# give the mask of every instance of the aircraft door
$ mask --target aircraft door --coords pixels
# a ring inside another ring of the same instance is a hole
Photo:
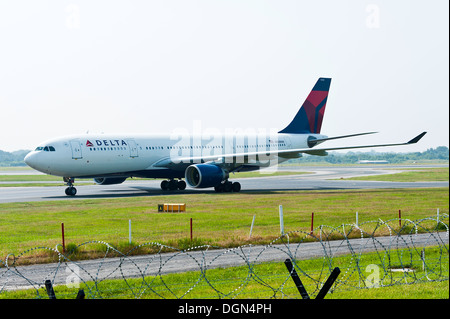
[[[127,140],[130,152],[130,157],[135,158],[133,157],[138,157],[138,150],[136,142],[133,140]]]
[[[82,154],[81,145],[79,141],[77,140],[72,140],[74,141],[70,141],[70,143],[72,151],[72,159],[80,159],[82,158]]]

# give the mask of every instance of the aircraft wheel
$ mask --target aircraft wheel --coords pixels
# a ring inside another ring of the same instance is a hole
[[[220,184],[214,187],[214,188],[217,193],[223,192],[224,190],[224,185],[222,184]]]
[[[223,186],[224,188],[224,192],[231,192],[233,189],[233,183],[228,181],[226,181]]]
[[[169,183],[169,190],[177,190],[178,188],[178,182],[174,180],[171,180],[167,183]]]
[[[177,186],[179,190],[184,190],[186,187],[186,182],[182,180],[180,180],[179,182],[178,180]]]
[[[169,181],[165,180],[164,179],[161,183],[161,185],[160,185],[162,190],[164,191],[169,189]]]
[[[233,182],[232,189],[233,192],[239,192],[241,190],[241,186],[239,182]]]
[[[68,177],[64,177],[63,179],[67,186],[68,186],[65,190],[65,194],[69,196],[75,196],[77,192],[76,188],[74,186],[73,188],[74,178]]]
[[[71,196],[75,196],[77,192],[76,188],[74,187],[67,187],[65,190],[66,195]]]

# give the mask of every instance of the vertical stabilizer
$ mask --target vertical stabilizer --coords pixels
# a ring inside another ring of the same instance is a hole
[[[314,133],[319,134],[321,129],[323,119],[331,80],[331,78],[319,78],[312,90],[291,123],[285,128],[278,133]]]

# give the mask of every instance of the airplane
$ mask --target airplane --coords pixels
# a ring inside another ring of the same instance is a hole
[[[321,148],[316,146],[327,141],[377,133],[369,132],[330,137],[320,134],[332,78],[322,78],[318,79],[311,91],[293,119],[284,129],[263,134],[254,131],[246,132],[238,131],[231,134],[214,134],[180,135],[168,134],[138,135],[100,135],[87,134],[68,136],[49,140],[42,143],[24,158],[27,165],[46,174],[62,177],[67,186],[65,193],[69,196],[75,196],[77,191],[74,185],[75,179],[93,178],[96,183],[101,185],[120,184],[130,177],[153,178],[162,178],[161,190],[184,190],[188,184],[192,188],[214,188],[216,192],[238,192],[242,189],[240,183],[229,181],[230,173],[252,171],[273,167],[278,164],[293,158],[300,158],[303,154],[326,156],[328,151],[350,149],[409,145],[417,143],[427,132],[423,132],[407,142],[386,144]]]

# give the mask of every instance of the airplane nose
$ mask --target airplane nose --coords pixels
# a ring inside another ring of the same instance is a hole
[[[24,160],[27,165],[35,169],[37,169],[37,154],[34,152],[30,152],[25,156]]]
[[[31,157],[31,152],[29,153],[25,156],[24,161],[27,165],[29,165]]]

